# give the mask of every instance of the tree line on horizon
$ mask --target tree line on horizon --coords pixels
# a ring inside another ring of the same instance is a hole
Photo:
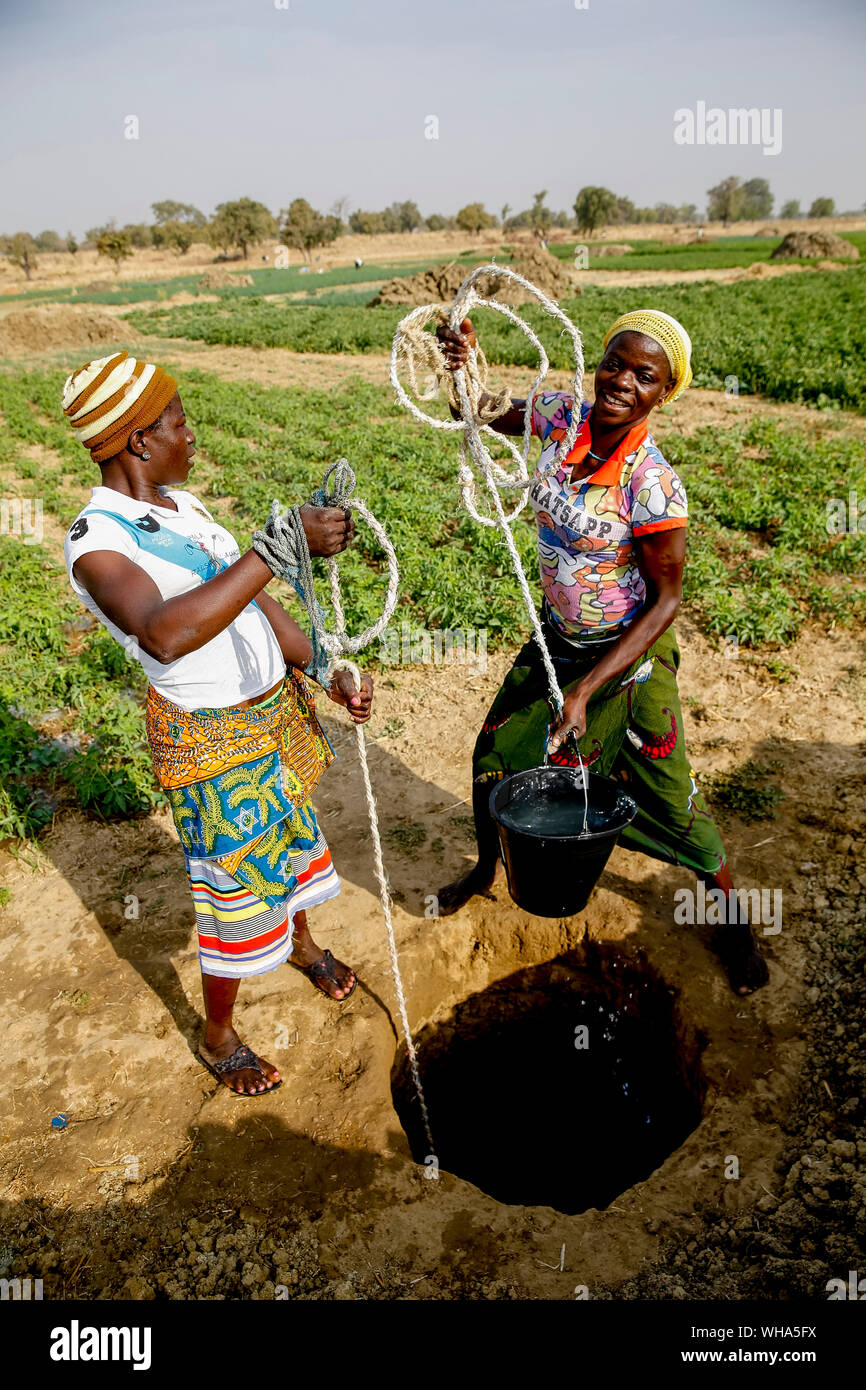
[[[74,256],[79,249],[94,249],[114,263],[115,270],[137,250],[163,246],[183,256],[195,242],[205,242],[220,250],[226,258],[236,250],[247,260],[250,247],[271,238],[299,252],[308,262],[313,250],[349,233],[367,235],[453,229],[472,234],[498,227],[504,231],[530,229],[542,242],[552,228],[570,228],[587,235],[616,225],[694,223],[701,221],[696,204],[675,205],[663,202],[640,208],[629,199],[601,186],[584,186],[578,193],[571,213],[551,210],[546,204],[547,190],[534,194],[532,206],[515,214],[506,202],[497,215],[488,211],[482,202],[469,203],[452,216],[436,213],[424,217],[414,201],[395,202],[380,211],[356,210],[350,213],[348,198],[339,198],[327,214],[314,209],[306,199],[296,198],[276,216],[262,203],[247,197],[219,204],[210,218],[193,205],[171,200],[152,203],[153,222],[117,226],[115,219],[87,231],[81,244],[69,231],[64,239],[56,231],[46,230],[34,236],[24,231],[0,237],[0,251],[30,278],[39,254],[65,251]],[[728,224],[771,217],[774,200],[767,179],[754,178],[744,182],[731,175],[707,192],[706,220]],[[785,201],[777,214],[781,219],[828,217],[835,215],[835,200],[820,196],[804,214],[798,200]]]

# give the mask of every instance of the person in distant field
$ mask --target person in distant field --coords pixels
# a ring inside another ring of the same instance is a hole
[[[607,332],[595,378],[595,401],[582,404],[576,442],[566,458],[560,447],[572,420],[573,396],[544,390],[532,402],[532,431],[543,445],[529,491],[537,522],[539,567],[543,592],[542,627],[565,700],[559,718],[551,707],[547,676],[534,637],[522,648],[492,705],[476,741],[473,759],[473,806],[479,858],[467,874],[439,891],[439,913],[446,916],[492,885],[499,862],[497,831],[487,808],[495,780],[543,763],[548,746],[552,763],[579,765],[568,738],[576,738],[582,757],[593,770],[622,780],[640,809],[620,843],[659,859],[689,867],[719,893],[724,918],[714,942],[736,994],[749,994],[768,982],[768,970],[734,889],[722,841],[688,761],[677,681],[680,655],[672,624],[681,604],[688,506],[684,486],[653,440],[648,422],[652,410],[678,397],[691,383],[691,341],[680,323],[658,310],[640,310],[620,316]],[[468,318],[457,332],[443,325],[436,330],[450,370],[463,366],[476,341]],[[491,426],[503,434],[522,436],[526,401],[516,400]]]
[[[265,589],[274,574],[254,548],[241,555],[236,540],[184,486],[191,470],[195,442],[173,377],[123,352],[89,362],[68,376],[61,407],[101,472],[101,480],[66,534],[65,555],[71,586],[91,612],[142,666],[149,680],[145,721],[157,778],[167,794],[183,849],[195,908],[206,1020],[199,1056],[216,1077],[242,1096],[259,1095],[281,1084],[278,1070],[240,1041],[232,1022],[240,980],[274,970],[290,958],[332,999],[344,1000],[356,989],[355,972],[313,942],[305,910],[336,895],[341,887],[309,798],[334,755],[317,720],[305,671],[324,684],[329,696],[360,725],[371,716],[372,683],[365,675],[360,692],[347,672],[338,670],[330,684],[310,640]],[[352,540],[353,522],[343,509],[304,507],[300,511],[311,554],[334,556]]]

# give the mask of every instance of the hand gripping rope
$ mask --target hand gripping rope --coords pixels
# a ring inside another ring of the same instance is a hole
[[[344,457],[327,469],[322,487],[311,496],[312,505],[350,509],[367,522],[385,552],[388,564],[388,586],[383,610],[378,620],[354,637],[346,633],[337,559],[329,556],[327,562],[331,599],[336,630],[327,632],[324,614],[317,600],[311,561],[299,509],[295,505],[283,514],[276,499],[264,530],[254,533],[252,545],[276,575],[288,581],[305,604],[311,622],[314,657],[307,669],[328,688],[335,670],[349,670],[359,691],[361,687],[360,671],[347,656],[357,654],[381,635],[393,615],[398,595],[399,573],[395,551],[383,527],[362,501],[352,495],[357,478]],[[377,810],[368,768],[365,732],[362,725],[356,725],[357,746],[368,810],[376,875],[388,941],[388,947],[406,1048],[431,1158],[435,1158],[430,1122],[409,1022],[399,965],[392,916],[392,905],[382,854]],[[328,488],[332,473],[335,481]]]
[[[533,400],[549,370],[549,361],[541,341],[528,324],[508,306],[479,294],[474,283],[492,274],[515,282],[532,293],[546,313],[558,321],[571,340],[575,364],[572,384],[573,404],[571,421],[558,453],[566,458],[579,430],[584,358],[580,333],[559,307],[530,282],[508,267],[492,264],[476,267],[459,288],[449,311],[439,304],[415,308],[399,323],[393,340],[390,363],[390,380],[400,403],[419,421],[439,430],[460,432],[459,479],[461,501],[473,519],[481,525],[498,527],[503,535],[543,661],[554,706],[561,713],[564,701],[510,525],[528,501],[530,480],[528,469]],[[451,373],[437,338],[424,328],[431,319],[458,331],[461,322],[475,305],[501,313],[527,337],[539,355],[539,369],[526,401],[521,446],[493,430],[489,422],[507,409],[511,398],[506,390],[482,405],[489,367],[480,347],[471,351],[467,365]],[[398,375],[404,367],[411,390],[420,401],[434,398],[441,382],[461,419],[443,420],[424,413],[406,392]],[[488,438],[509,449],[516,466],[511,474],[489,453]],[[482,515],[477,508],[477,474],[484,480],[492,505],[493,516]],[[519,489],[521,493],[511,513],[506,513],[499,493]],[[588,811],[587,771],[578,748],[584,796],[584,832]],[[421,390],[416,376],[424,368],[433,380]]]

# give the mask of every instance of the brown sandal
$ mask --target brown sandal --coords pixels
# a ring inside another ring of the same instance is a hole
[[[269,1080],[259,1058],[247,1045],[241,1045],[228,1057],[213,1063],[209,1062],[200,1051],[196,1054],[212,1074],[234,1094],[247,1098],[255,1098],[270,1094],[282,1085],[282,1080],[274,1082],[271,1086],[256,1092],[240,1091],[229,1085],[225,1078],[227,1073],[243,1070],[256,1070]]]
[[[324,994],[338,1004],[344,1004],[354,992],[358,982],[357,975],[351,987],[343,997],[339,999],[329,992],[320,988],[315,982],[319,979],[328,979],[339,987],[343,987],[335,972],[336,961],[330,950],[326,949],[322,957],[317,961],[308,966],[295,965],[294,968],[300,970],[312,980],[318,992]],[[289,964],[295,964],[290,960]]]

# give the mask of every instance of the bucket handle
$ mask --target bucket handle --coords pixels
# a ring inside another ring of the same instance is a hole
[[[588,808],[588,768],[579,749],[578,742],[572,729],[563,741],[567,744],[571,739],[578,758],[581,776],[581,783],[584,796],[584,809],[583,824],[581,834],[586,834],[587,830]],[[549,736],[545,741],[544,766],[550,766]]]

